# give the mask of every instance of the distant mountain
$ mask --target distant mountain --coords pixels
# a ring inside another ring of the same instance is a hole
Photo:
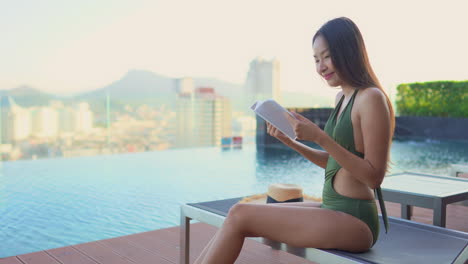
[[[39,90],[29,86],[23,85],[10,90],[0,90],[0,96],[11,96],[15,102],[19,105],[24,107],[39,106],[43,106],[48,105],[50,100],[55,100],[60,98],[51,94],[45,93]]]
[[[127,100],[152,98],[162,96],[166,97],[167,96],[174,93],[174,80],[171,78],[156,74],[148,71],[138,70],[132,70],[120,79],[102,88],[89,92],[84,93],[74,97],[78,99],[101,98],[106,98],[107,91],[112,98],[114,98]]]
[[[139,70],[132,70],[120,79],[102,88],[89,92],[87,92],[77,96],[79,98],[86,98],[105,97],[107,92],[109,92],[110,96],[116,98],[134,99],[139,98],[143,98],[173,95],[175,94],[175,79],[157,74],[149,71]],[[235,84],[215,79],[207,78],[193,78],[195,87],[213,87],[219,93],[225,96],[236,95],[240,94],[242,85]]]
[[[70,97],[61,97],[42,92],[29,86],[23,86],[10,90],[0,90],[0,95],[9,95],[21,106],[27,107],[47,105],[50,100],[61,100],[68,104],[78,101],[86,101],[90,103],[93,109],[104,112],[107,93],[109,94],[112,108],[123,109],[125,104],[137,105],[141,104],[160,105],[164,104],[170,107],[174,105],[176,97],[175,86],[175,79],[144,70],[130,70],[120,79],[115,81],[108,85],[98,89],[80,94]],[[239,105],[237,102],[241,100],[243,95],[243,85],[210,78],[193,78],[195,88],[200,87],[212,87],[219,94],[227,97],[231,99],[233,107],[237,109]]]
[[[122,103],[139,104],[144,103],[173,105],[176,99],[175,84],[175,79],[157,74],[149,71],[139,70],[132,70],[120,79],[102,88],[75,96],[75,100],[86,100],[92,102],[103,102],[108,92],[112,101]],[[227,82],[215,79],[207,78],[193,78],[195,88],[200,87],[213,87],[218,94],[228,97],[233,100],[235,100],[242,95],[242,85]]]

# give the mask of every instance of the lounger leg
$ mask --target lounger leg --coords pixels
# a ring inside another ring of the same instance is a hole
[[[181,210],[181,216],[180,237],[180,256],[179,263],[182,264],[189,264],[190,239],[190,222],[191,218],[185,216],[185,215],[182,209]]]
[[[266,238],[263,238],[263,244],[270,246],[272,249],[279,250],[281,249],[281,242],[274,241]]]
[[[411,219],[412,209],[413,208],[409,205],[405,204],[401,204],[401,218],[409,220]]]
[[[286,251],[294,255],[299,256],[304,258],[305,256],[306,248],[293,247],[293,246],[286,245],[287,250]]]
[[[434,201],[433,223],[433,224],[437,226],[444,227],[446,226],[446,204],[443,203],[441,199],[438,199]]]

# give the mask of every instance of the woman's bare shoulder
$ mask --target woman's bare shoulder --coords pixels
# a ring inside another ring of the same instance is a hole
[[[385,107],[387,106],[387,102],[386,97],[383,91],[380,89],[376,87],[370,87],[368,88],[362,89],[356,99],[358,107],[363,110],[371,110],[375,109],[375,107],[379,108],[383,106]]]
[[[361,90],[358,97],[356,99],[360,101],[365,101],[367,105],[369,103],[371,103],[368,101],[378,101],[376,102],[386,101],[386,98],[384,92],[380,89],[376,87],[370,87]]]

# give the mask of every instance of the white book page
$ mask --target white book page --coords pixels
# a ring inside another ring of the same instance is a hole
[[[251,107],[252,110],[263,119],[271,124],[282,132],[289,137],[294,140],[297,138],[293,129],[285,115],[286,112],[294,118],[295,118],[291,113],[272,99],[267,99],[269,100],[255,102]]]

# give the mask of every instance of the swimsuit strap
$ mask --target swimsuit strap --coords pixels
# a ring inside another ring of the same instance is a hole
[[[386,232],[387,234],[388,230],[388,219],[383,197],[382,192],[380,187],[377,187],[375,190],[375,192],[378,198],[380,207],[381,209],[383,219]]]
[[[349,103],[347,104],[351,104],[351,108],[353,107],[355,98],[357,94],[359,91],[359,89],[355,89],[355,90],[352,95]]]

